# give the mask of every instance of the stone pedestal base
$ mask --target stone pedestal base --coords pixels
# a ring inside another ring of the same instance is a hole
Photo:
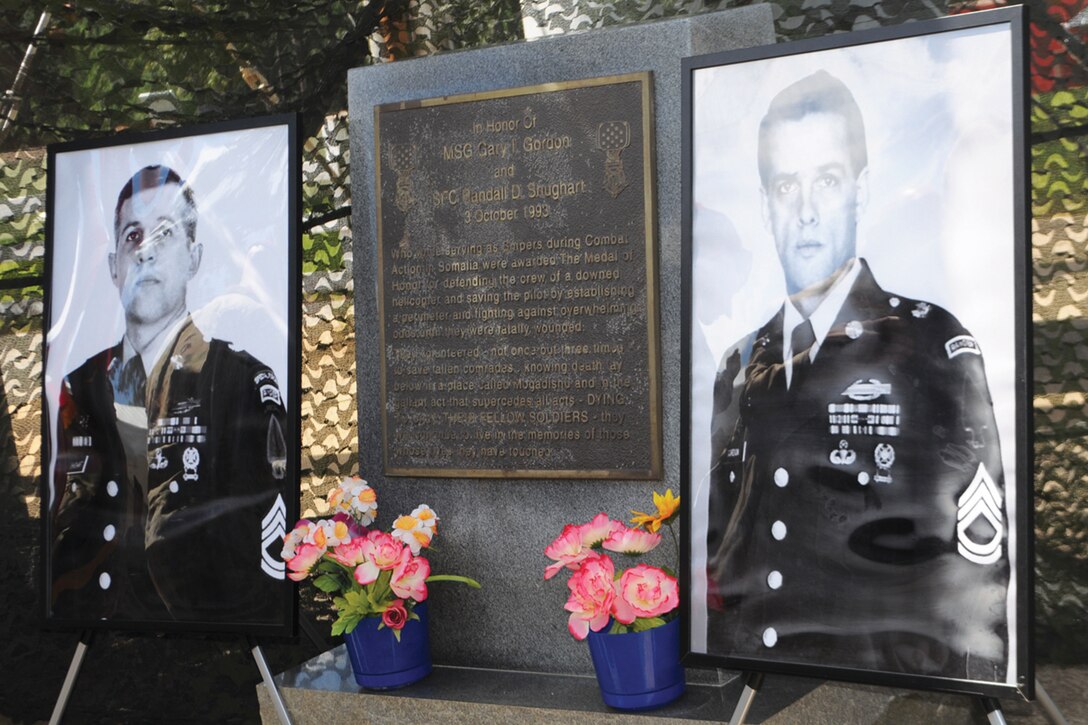
[[[525,725],[552,725],[557,722],[644,725],[668,723],[727,723],[743,689],[743,678],[733,673],[720,672],[718,684],[697,682],[707,676],[705,671],[690,670],[687,692],[676,702],[650,713],[626,714],[604,706],[594,677],[436,666],[430,677],[402,690],[381,693],[364,691],[354,683],[345,647],[341,646],[275,677],[295,724],[346,722],[381,725],[393,722],[443,723],[473,725],[515,722]],[[820,681],[775,675],[767,677],[749,712],[748,723],[825,725],[911,723],[930,723],[936,725],[969,725],[986,720],[971,698]],[[275,725],[279,723],[263,684],[257,687],[262,722]]]

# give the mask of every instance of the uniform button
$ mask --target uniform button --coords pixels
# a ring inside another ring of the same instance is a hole
[[[865,486],[869,484],[870,480],[870,476],[867,472],[863,471],[858,474],[857,478],[859,485]]]
[[[78,490],[78,484],[74,482],[70,484],[70,489],[72,493],[76,493]]]
[[[731,483],[735,481],[736,475],[735,477],[735,472],[731,471],[729,475],[729,480]]]
[[[767,575],[767,583],[770,589],[775,590],[779,589],[782,585],[783,579],[781,572],[774,570]]]
[[[774,473],[774,482],[779,487],[785,487],[789,481],[789,474],[784,468],[778,467]]]
[[[171,493],[176,493],[180,490],[177,481],[171,481],[168,487]]]
[[[898,307],[900,304],[900,299],[897,297],[890,297],[889,302],[890,306],[894,308]]]
[[[772,627],[769,627],[764,630],[762,637],[764,645],[770,648],[776,645],[778,637],[776,630]]]
[[[115,526],[111,524],[106,526],[103,531],[103,537],[105,541],[111,541],[114,539],[116,532]]]
[[[105,572],[100,574],[98,582],[101,589],[106,590],[110,587],[111,583],[111,578],[109,574]]]
[[[107,488],[107,494],[111,497],[116,497],[119,492],[119,487],[116,481],[112,480],[107,483],[106,490]]]
[[[786,537],[787,532],[787,528],[784,522],[777,520],[771,525],[771,532],[774,539],[780,541]]]

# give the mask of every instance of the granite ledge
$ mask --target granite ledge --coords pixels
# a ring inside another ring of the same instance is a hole
[[[396,721],[477,725],[481,722],[539,724],[559,722],[652,724],[728,722],[743,689],[743,677],[727,672],[719,684],[688,683],[687,692],[674,703],[648,713],[628,713],[606,707],[601,700],[594,677],[446,666],[436,666],[431,676],[405,689],[381,692],[366,691],[354,684],[345,648],[341,645],[275,677],[295,724],[336,722],[385,723]],[[884,725],[892,723],[923,722],[944,725],[968,725],[987,721],[973,698],[777,676],[768,676],[745,722],[778,725],[791,723]],[[279,723],[264,685],[257,686],[262,723]],[[1018,708],[1013,706],[1009,722],[1034,722],[1014,716]]]

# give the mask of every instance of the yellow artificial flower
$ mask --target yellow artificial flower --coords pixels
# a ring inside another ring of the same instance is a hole
[[[677,514],[680,504],[680,497],[674,497],[670,487],[663,495],[653,491],[653,502],[656,508],[656,513],[649,514],[632,510],[631,513],[636,515],[629,521],[637,526],[641,526],[653,533],[657,533],[662,524],[668,522]]]

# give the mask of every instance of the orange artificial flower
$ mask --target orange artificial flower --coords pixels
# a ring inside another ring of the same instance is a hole
[[[665,494],[659,494],[653,491],[653,502],[656,508],[656,513],[649,514],[632,510],[631,513],[636,515],[630,521],[635,525],[644,527],[648,532],[657,533],[662,524],[668,522],[677,514],[680,504],[680,497],[674,497],[671,488],[666,490]]]

